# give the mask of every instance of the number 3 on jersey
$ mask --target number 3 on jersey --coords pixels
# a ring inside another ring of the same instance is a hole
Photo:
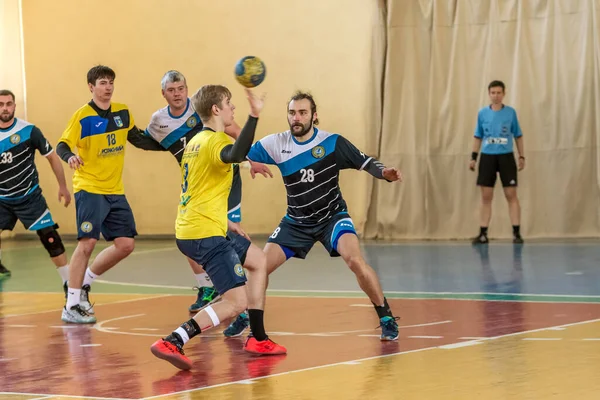
[[[185,163],[183,166],[183,178],[182,189],[182,193],[186,193],[188,188],[188,172],[189,174],[188,167],[188,163]]]
[[[301,182],[314,182],[314,170],[312,169],[301,169],[300,172],[302,174],[301,178]]]

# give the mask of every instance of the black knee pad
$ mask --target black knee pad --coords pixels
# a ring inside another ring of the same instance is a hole
[[[56,257],[61,255],[65,252],[65,248],[62,241],[61,237],[57,231],[58,225],[53,225],[55,226],[43,228],[37,231],[40,240],[51,257]]]

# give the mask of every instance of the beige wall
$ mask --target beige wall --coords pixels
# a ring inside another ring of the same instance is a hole
[[[19,118],[24,118],[26,113],[24,101],[24,87],[22,57],[21,24],[20,25],[19,0],[2,0],[0,3],[0,89],[6,89],[10,90],[15,94],[17,107],[15,115]],[[22,226],[18,225],[14,232],[4,231],[2,237],[12,236],[17,232],[25,230]]]
[[[376,150],[372,128],[373,105],[370,99],[373,82],[371,60],[373,26],[381,26],[377,3],[370,0],[305,0],[301,2],[270,0],[193,1],[141,0],[95,2],[76,0],[29,0],[24,2],[23,17],[29,120],[39,126],[54,145],[72,113],[90,98],[86,83],[86,73],[91,66],[100,63],[111,66],[117,74],[114,100],[128,104],[139,127],[145,127],[153,111],[165,105],[160,93],[160,78],[168,69],[178,69],[187,76],[190,94],[203,84],[222,83],[233,89],[233,101],[238,108],[238,123],[243,124],[248,107],[241,87],[235,81],[232,73],[235,62],[244,55],[259,55],[267,65],[267,78],[259,89],[268,93],[267,104],[260,121],[257,138],[287,129],[285,109],[287,99],[295,89],[310,89],[317,99],[322,129],[344,134],[360,148],[372,153]],[[146,153],[128,146],[124,178],[127,195],[132,205],[140,234],[173,234],[179,190],[179,171],[175,161],[170,154]],[[286,197],[278,171],[273,180],[257,179],[252,181],[247,170],[243,170],[243,224],[249,233],[270,233],[284,214]],[[342,175],[342,187],[356,223],[362,226],[366,215],[368,174],[345,171]],[[66,233],[75,233],[75,208],[65,209],[57,205],[55,181],[46,163],[39,162],[41,183],[55,218]]]

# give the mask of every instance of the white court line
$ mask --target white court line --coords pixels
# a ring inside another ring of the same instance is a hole
[[[422,292],[400,291],[383,291],[388,295],[417,295],[424,296],[419,298],[398,298],[402,300],[421,300],[425,299],[440,300],[473,301],[517,302],[556,302],[553,300],[547,300],[546,297],[561,298],[581,298],[600,299],[600,295],[576,295],[554,294],[511,293],[468,292]],[[349,290],[320,290],[280,289],[268,289],[266,294],[272,297],[337,298],[358,298],[354,296],[345,297],[343,296],[326,296],[328,294],[344,294],[366,296],[363,291]],[[139,283],[120,282],[96,279],[95,282],[99,283],[124,286],[158,288],[184,290],[189,290],[190,286],[163,285]],[[439,297],[442,296],[469,296],[467,295],[482,296],[510,296],[514,299],[469,299],[450,297]],[[532,297],[539,298],[539,300],[518,300],[523,297]],[[313,295],[307,296],[303,294],[314,293],[325,294],[325,296]],[[596,302],[577,302],[577,304],[599,304]],[[273,293],[285,293],[282,295],[278,295]],[[295,296],[292,294],[300,294],[300,296]]]
[[[133,299],[121,300],[113,302],[101,304],[95,304],[94,307],[97,307],[125,303],[138,301],[155,299],[174,296],[175,295],[169,294],[159,294],[157,295],[151,295],[148,297],[139,298]],[[56,312],[61,312],[62,308],[56,309],[27,313],[19,314],[14,314],[0,315],[0,319],[12,317],[17,317],[40,314]],[[128,295],[126,294],[120,293],[123,295]]]
[[[302,372],[332,367],[346,364],[350,361],[355,362],[360,362],[364,361],[384,358],[401,355],[421,352],[436,349],[445,349],[458,348],[483,343],[476,341],[470,342],[462,342],[440,346],[435,346],[395,353],[359,359],[340,362],[323,365],[285,372],[244,380],[243,381],[254,381]],[[543,331],[551,328],[562,327],[568,327],[590,323],[599,322],[600,318],[596,319],[560,325],[552,327],[548,327],[502,335],[488,338],[488,340],[493,340],[520,335]],[[204,391],[204,390],[227,386],[237,384],[242,381],[236,381],[192,389],[160,395],[148,397],[143,400],[148,400],[157,399],[187,393]]]
[[[422,339],[440,339],[444,337],[442,336],[422,336],[416,335],[418,336],[408,336],[409,338]]]
[[[600,341],[600,338],[583,338],[585,339],[581,339],[584,341]]]
[[[166,336],[170,333],[161,334],[157,333],[152,334],[148,333],[133,332],[119,331],[118,328],[112,327],[104,327],[104,325],[114,321],[142,316],[146,314],[137,314],[135,315],[125,316],[102,321],[92,326],[99,331],[104,333],[121,334],[133,336],[142,336],[151,337]],[[278,331],[269,332],[269,335],[274,336],[298,336],[321,337],[335,337],[350,334],[365,332],[373,332],[376,328],[371,329],[355,330],[350,331],[328,332],[296,333],[297,332],[276,332]],[[404,326],[399,326],[399,328],[408,328],[429,326],[445,324],[451,323],[451,320],[442,321]],[[159,329],[151,328],[134,328],[133,331],[159,331]],[[205,337],[222,338],[223,334],[204,334],[201,336]],[[367,334],[357,335],[357,336],[364,337],[378,337],[381,335]],[[432,338],[434,337],[427,336],[426,338]]]

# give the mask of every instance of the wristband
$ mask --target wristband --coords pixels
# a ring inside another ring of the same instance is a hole
[[[476,161],[478,156],[478,152],[472,152],[471,157],[472,161]]]

